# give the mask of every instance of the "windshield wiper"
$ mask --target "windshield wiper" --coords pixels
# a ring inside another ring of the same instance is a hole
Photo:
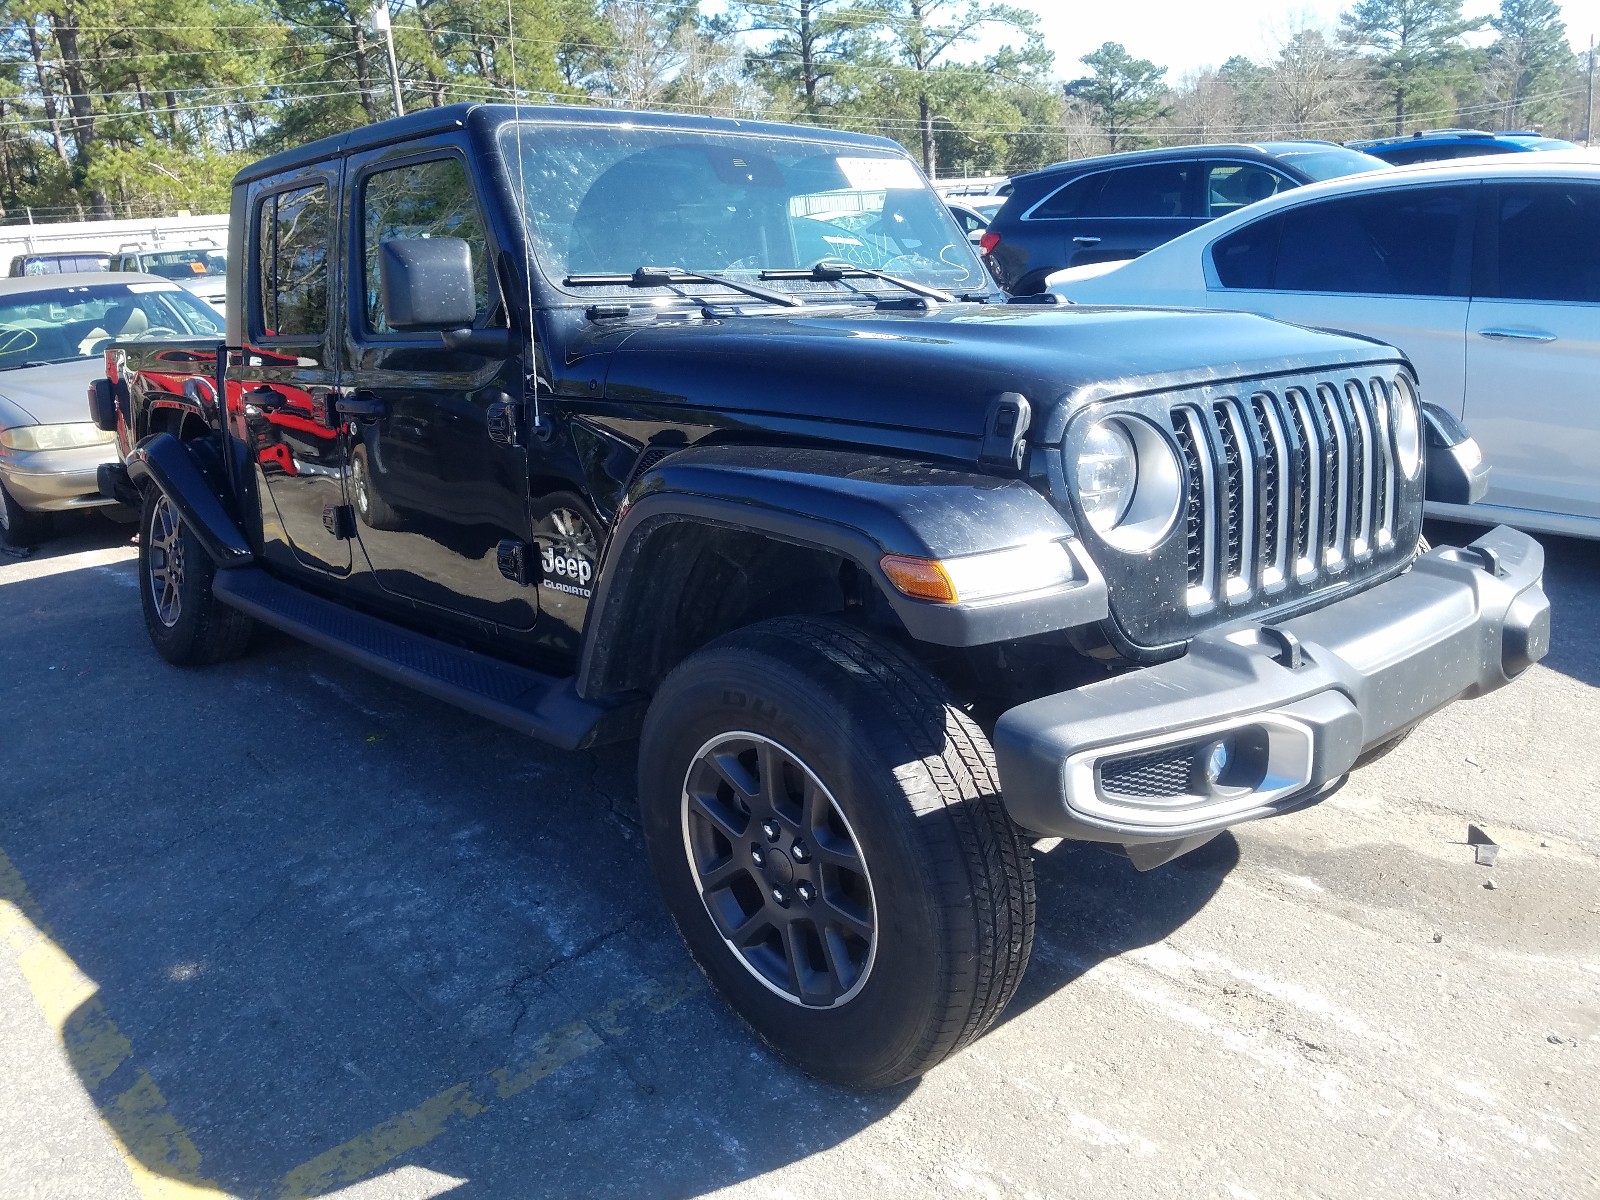
[[[944,303],[954,303],[956,298],[948,292],[901,278],[885,272],[840,261],[824,260],[809,268],[797,269],[772,269],[760,271],[759,277],[763,280],[807,280],[815,282],[831,282],[851,278],[871,278],[891,284],[918,295]]]
[[[568,286],[602,285],[625,286],[638,288],[670,286],[688,282],[699,282],[722,286],[741,293],[787,307],[804,307],[804,302],[793,295],[717,275],[689,271],[678,268],[641,266],[629,274],[596,273],[569,275],[563,281]]]

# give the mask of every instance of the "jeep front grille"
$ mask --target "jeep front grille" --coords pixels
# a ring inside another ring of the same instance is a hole
[[[1258,595],[1339,575],[1369,561],[1394,544],[1396,473],[1389,445],[1385,380],[1307,381],[1177,404],[1170,412],[1186,475],[1187,603],[1191,612],[1240,603]]]

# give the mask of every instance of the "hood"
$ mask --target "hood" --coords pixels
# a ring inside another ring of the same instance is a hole
[[[226,292],[226,277],[221,275],[203,277],[192,280],[178,280],[178,284],[188,292],[214,305],[222,303]]]
[[[15,409],[22,419],[14,423],[50,424],[84,422],[90,420],[86,396],[89,383],[104,375],[105,366],[103,356],[97,356],[53,364],[0,371],[0,423],[7,423],[7,408]]]
[[[1265,376],[1321,366],[1401,358],[1398,353],[1361,341],[1243,314],[1170,310],[958,304],[927,313],[899,310],[734,316],[718,319],[660,320],[638,328],[615,348],[606,376],[605,397],[633,404],[683,406],[704,411],[711,424],[737,424],[835,441],[871,440],[884,445],[927,445],[929,437],[980,439],[988,406],[1001,392],[1021,392],[1034,407],[1030,440],[1056,439],[1070,410],[1097,399],[1143,391]],[[866,427],[904,431],[906,437],[865,438]],[[839,425],[857,426],[841,436]]]

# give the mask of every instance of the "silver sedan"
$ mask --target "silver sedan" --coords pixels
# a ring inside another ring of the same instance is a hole
[[[89,383],[104,373],[103,349],[112,342],[158,338],[222,338],[221,316],[174,283],[148,275],[85,273],[0,279],[0,542],[17,547],[30,546],[50,535],[53,512],[111,505],[114,501],[99,494],[98,466],[116,461],[115,434],[101,431],[86,419],[85,397]]]

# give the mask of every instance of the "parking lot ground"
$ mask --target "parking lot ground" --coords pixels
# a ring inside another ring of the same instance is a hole
[[[273,636],[236,664],[189,672],[165,666],[147,646],[126,530],[95,524],[24,560],[0,560],[0,1197],[221,1197],[799,1197],[1056,1196],[1060,1197],[1600,1197],[1600,585],[1600,545],[1548,538],[1555,649],[1513,689],[1452,708],[1321,806],[1229,835],[1147,876],[1093,847],[1062,845],[1039,857],[1039,945],[1022,993],[992,1034],[915,1085],[860,1095],[809,1082],[773,1060],[703,986],[655,897],[636,827],[631,746],[565,756]],[[1475,865],[1469,821],[1502,846],[1494,867]]]

